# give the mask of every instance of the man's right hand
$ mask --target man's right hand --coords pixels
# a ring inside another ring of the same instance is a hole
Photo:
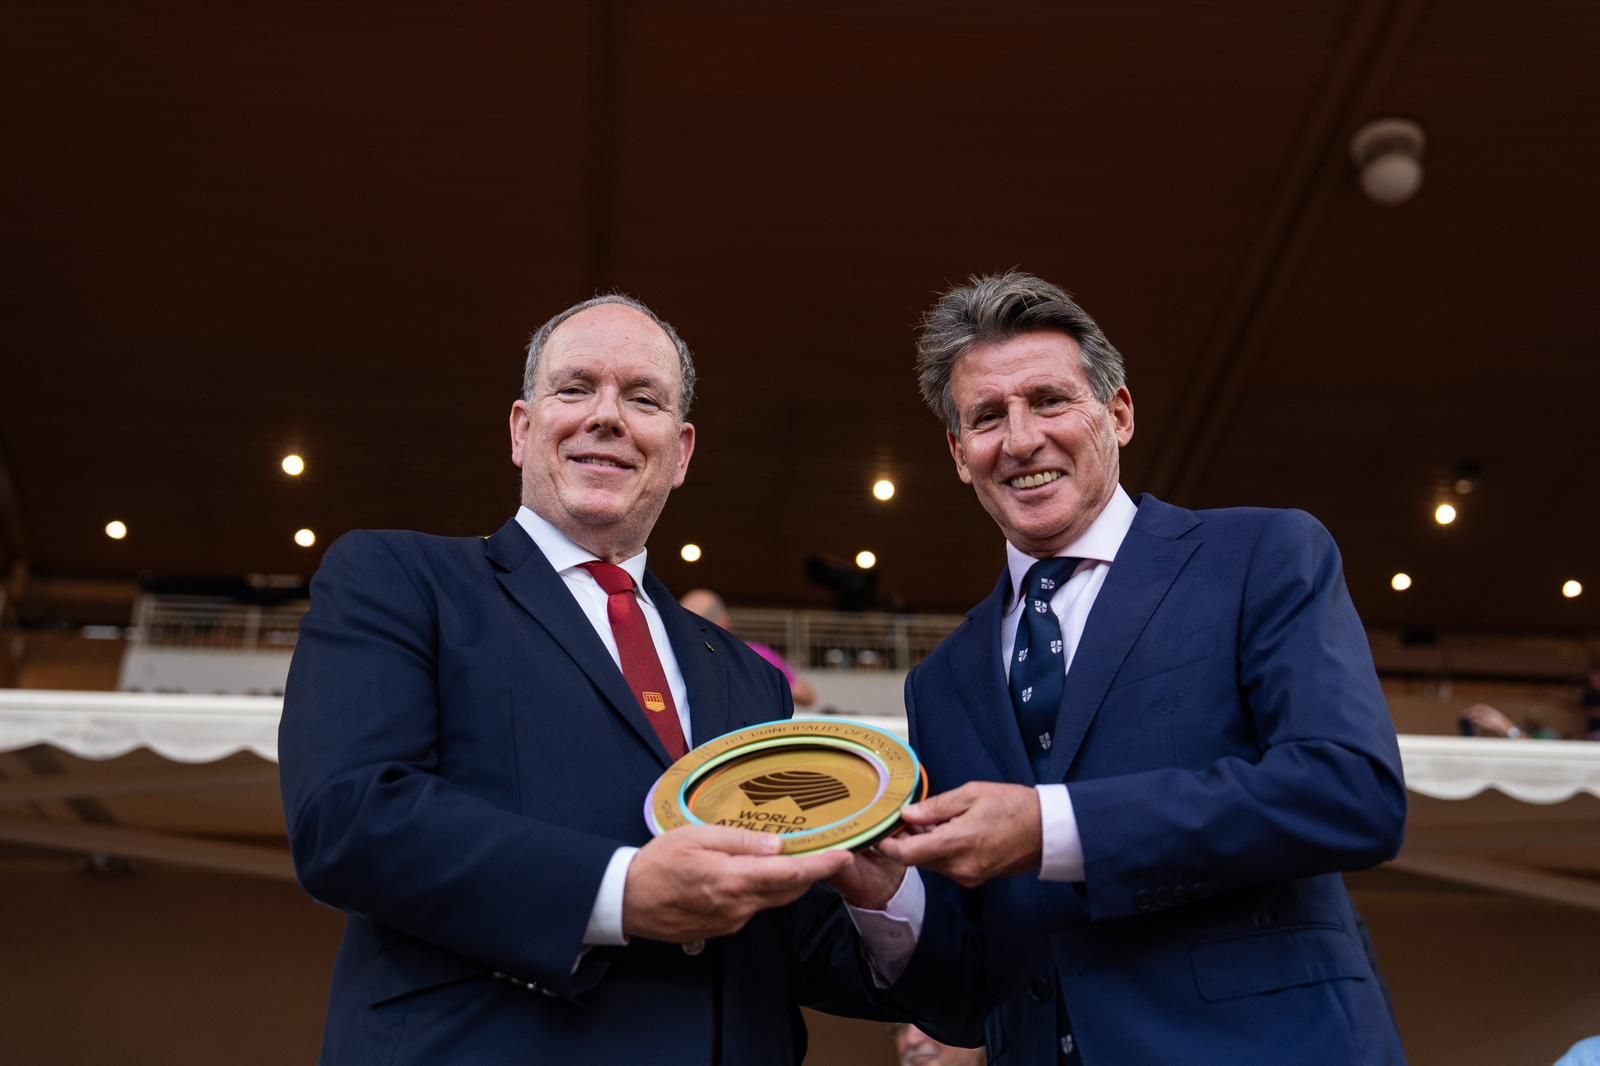
[[[803,856],[779,856],[780,839],[774,835],[720,826],[698,825],[672,830],[646,844],[633,858],[626,876],[623,904],[623,934],[680,943],[737,933],[757,912],[798,899],[814,882],[833,876],[851,864],[852,856],[848,851],[829,851]]]

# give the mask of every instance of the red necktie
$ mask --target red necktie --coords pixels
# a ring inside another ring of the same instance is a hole
[[[687,746],[673,698],[650,632],[647,620],[638,601],[632,577],[620,567],[604,562],[595,561],[582,564],[608,595],[607,614],[618,649],[624,676],[671,759],[676,760],[686,754]]]

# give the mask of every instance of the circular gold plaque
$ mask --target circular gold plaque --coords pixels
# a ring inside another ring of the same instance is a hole
[[[831,849],[863,847],[895,830],[901,808],[926,796],[926,774],[912,750],[893,734],[858,722],[809,720],[765,723],[723,735],[689,752],[662,774],[646,798],[645,815],[651,831],[657,835],[681,826],[696,824],[727,825],[782,836],[785,854],[801,854]]]

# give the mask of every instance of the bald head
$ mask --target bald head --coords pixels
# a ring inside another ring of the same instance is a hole
[[[725,603],[719,596],[710,590],[697,588],[689,591],[680,599],[680,605],[692,612],[725,629],[729,627],[729,617]]]

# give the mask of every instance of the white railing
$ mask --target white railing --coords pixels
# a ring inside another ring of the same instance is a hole
[[[962,622],[962,616],[871,613],[850,614],[820,611],[797,611],[730,608],[731,628],[741,638],[772,646],[796,668],[810,669],[906,671],[917,664]]]
[[[733,630],[741,637],[771,646],[798,668],[904,671],[915,665],[963,621],[960,616],[751,609],[731,609]],[[309,605],[305,600],[274,607],[243,605],[213,598],[144,596],[136,603],[131,642],[137,646],[166,648],[287,651],[294,648],[299,623]]]
[[[292,650],[296,642],[299,622],[310,605],[304,601],[272,607],[244,605],[213,598],[142,596],[135,606],[131,642],[134,646],[167,648],[283,652]]]

